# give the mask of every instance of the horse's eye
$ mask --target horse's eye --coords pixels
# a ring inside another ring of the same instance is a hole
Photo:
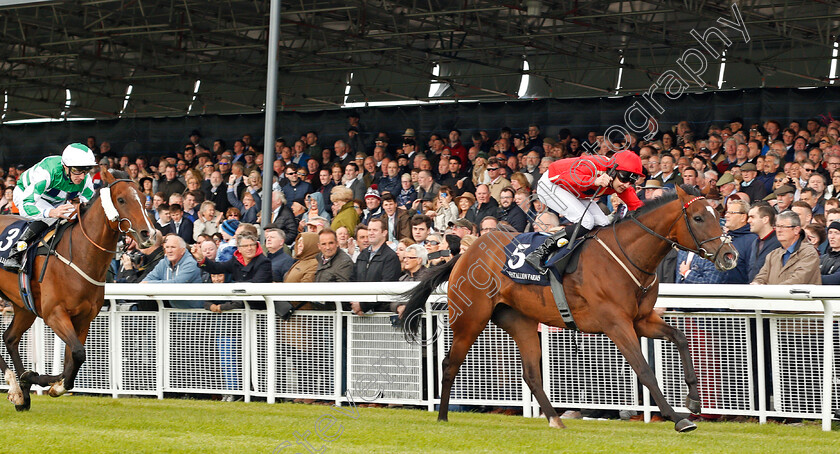
[[[124,205],[125,203],[125,199],[121,197],[120,196],[117,200],[119,204]]]
[[[703,222],[703,220],[702,216],[698,215],[695,215],[693,218],[694,221],[700,223],[698,222]]]

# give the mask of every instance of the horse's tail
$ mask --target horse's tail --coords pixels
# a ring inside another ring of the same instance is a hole
[[[432,268],[426,277],[416,286],[412,289],[400,295],[402,300],[407,300],[406,308],[403,313],[400,325],[405,333],[407,339],[411,340],[415,338],[418,334],[421,317],[428,299],[432,292],[441,284],[448,281],[451,273],[461,255],[459,254],[451,260],[443,265]]]

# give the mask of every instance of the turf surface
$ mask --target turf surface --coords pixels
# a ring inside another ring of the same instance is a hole
[[[615,421],[568,421],[566,430],[550,429],[545,419],[527,419],[522,417],[452,412],[449,423],[436,423],[436,413],[419,410],[382,409],[342,407],[342,412],[328,406],[293,404],[276,404],[170,399],[119,399],[75,395],[55,399],[33,395],[32,411],[18,414],[4,396],[0,411],[2,452],[68,453],[155,452],[248,453],[256,452],[425,453],[495,452],[514,453],[573,452],[714,453],[789,452],[840,453],[840,428],[836,423],[833,432],[822,432],[818,423],[808,423],[803,427],[741,423],[698,423],[699,429],[689,434],[676,434],[671,423],[650,423]],[[305,435],[309,443],[309,450],[296,442]],[[288,449],[279,448],[288,441]]]

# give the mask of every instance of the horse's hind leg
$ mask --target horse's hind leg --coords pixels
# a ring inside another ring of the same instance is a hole
[[[30,312],[15,306],[15,314],[12,322],[4,333],[3,337],[4,343],[17,373],[17,377],[21,377],[19,387],[14,375],[4,361],[2,364],[6,380],[10,387],[8,399],[14,403],[18,411],[22,411],[29,410],[31,402],[29,393],[32,383],[22,378],[24,373],[24,366],[19,351],[19,345],[24,333],[29,329],[35,320],[36,316]]]
[[[687,432],[696,429],[696,425],[678,415],[668,403],[659,387],[654,374],[642,354],[638,338],[632,324],[629,321],[625,323],[617,323],[605,330],[605,334],[612,340],[636,373],[642,384],[647,387],[663,415],[675,423],[675,429],[679,432]]]
[[[485,317],[477,312],[469,315],[463,314],[455,320],[451,327],[453,334],[453,341],[450,349],[442,363],[441,398],[438,421],[448,421],[448,411],[451,389],[458,371],[471,347],[477,338],[486,326],[489,319],[489,313]]]
[[[701,402],[698,390],[698,380],[690,353],[687,340],[684,334],[680,330],[665,323],[659,315],[652,313],[648,318],[636,322],[636,330],[638,334],[649,338],[666,339],[673,343],[678,350],[683,367],[685,378],[685,382],[688,387],[688,395],[686,398],[686,407],[693,413],[698,415],[701,411]]]
[[[496,307],[491,319],[494,323],[503,329],[514,339],[520,352],[523,368],[523,376],[531,391],[536,398],[551,427],[558,428],[566,428],[551,404],[543,388],[540,366],[541,350],[537,328],[537,322],[526,317],[522,314],[509,306],[501,304]]]

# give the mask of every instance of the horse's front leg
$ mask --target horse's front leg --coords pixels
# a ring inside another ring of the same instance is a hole
[[[701,410],[701,401],[698,389],[698,380],[689,349],[688,342],[683,332],[669,325],[658,315],[652,312],[647,318],[636,322],[635,327],[638,334],[649,338],[662,339],[667,339],[675,345],[679,353],[683,367],[685,380],[688,387],[688,393],[685,404],[687,408],[694,414],[700,414]]]
[[[50,387],[49,393],[50,397],[59,397],[73,388],[76,376],[86,357],[84,342],[88,332],[90,320],[79,322],[78,329],[63,308],[58,308],[47,318],[47,323],[66,344],[65,363],[63,372],[59,380],[49,383]]]

